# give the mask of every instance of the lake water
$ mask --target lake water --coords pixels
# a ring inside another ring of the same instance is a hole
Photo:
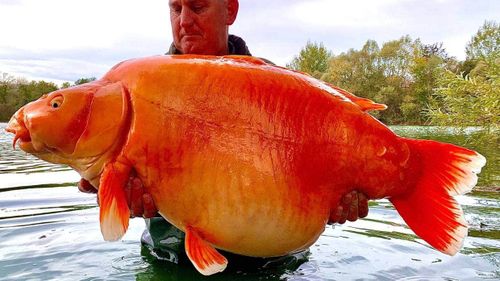
[[[67,167],[45,163],[19,150],[12,151],[12,137],[4,132],[5,124],[0,124],[0,280],[500,280],[500,231],[499,164],[498,147],[479,146],[475,148],[488,158],[488,165],[480,176],[479,186],[487,187],[457,198],[464,208],[470,227],[463,249],[454,257],[447,256],[432,249],[410,231],[388,201],[382,200],[371,203],[369,217],[355,222],[328,228],[306,255],[286,259],[281,263],[264,263],[258,259],[245,259],[233,262],[225,272],[206,278],[198,274],[190,264],[174,264],[154,258],[146,247],[141,247],[140,238],[145,223],[141,218],[132,219],[128,232],[120,242],[104,242],[100,233],[98,221],[98,209],[95,196],[78,192],[76,186],[79,176]],[[463,142],[463,137],[446,128],[412,127],[392,127],[399,133],[407,136],[432,138],[458,143]]]

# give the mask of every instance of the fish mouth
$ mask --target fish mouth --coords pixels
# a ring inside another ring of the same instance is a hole
[[[10,133],[16,134],[15,135],[13,142],[13,149],[15,149],[16,145],[16,144],[19,140],[19,145],[22,150],[32,152],[33,148],[31,144],[31,138],[30,133],[23,121],[18,118],[17,113],[15,117],[14,115],[9,122],[5,130]]]

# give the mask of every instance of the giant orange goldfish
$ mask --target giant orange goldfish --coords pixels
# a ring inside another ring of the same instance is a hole
[[[21,108],[10,121],[7,130],[15,134],[14,147],[17,141],[21,149],[49,162],[67,164],[99,190],[101,230],[105,240],[119,240],[128,228],[129,212],[123,189],[134,169],[164,218],[186,233],[185,246],[188,257],[200,272],[207,275],[224,270],[228,262],[215,248],[243,255],[261,257],[281,256],[307,248],[317,240],[339,203],[341,196],[353,190],[361,191],[371,199],[388,198],[412,230],[439,251],[452,255],[459,250],[467,233],[467,226],[461,209],[452,196],[469,191],[477,182],[477,174],[485,163],[485,158],[473,151],[450,144],[399,137],[365,111],[385,107],[314,79],[306,75],[266,64],[258,59],[241,57],[158,56],[126,61],[117,65],[98,81],[53,92]]]

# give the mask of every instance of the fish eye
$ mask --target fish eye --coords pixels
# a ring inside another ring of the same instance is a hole
[[[63,100],[64,100],[62,96],[58,96],[54,98],[50,101],[50,106],[55,109],[59,108],[62,104]]]

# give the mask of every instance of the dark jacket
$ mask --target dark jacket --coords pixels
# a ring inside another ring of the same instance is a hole
[[[229,35],[228,38],[228,50],[230,55],[243,55],[252,56],[247,46],[245,41],[241,38],[237,36],[233,35]],[[183,54],[175,47],[176,46],[172,43],[167,53],[165,54]]]

